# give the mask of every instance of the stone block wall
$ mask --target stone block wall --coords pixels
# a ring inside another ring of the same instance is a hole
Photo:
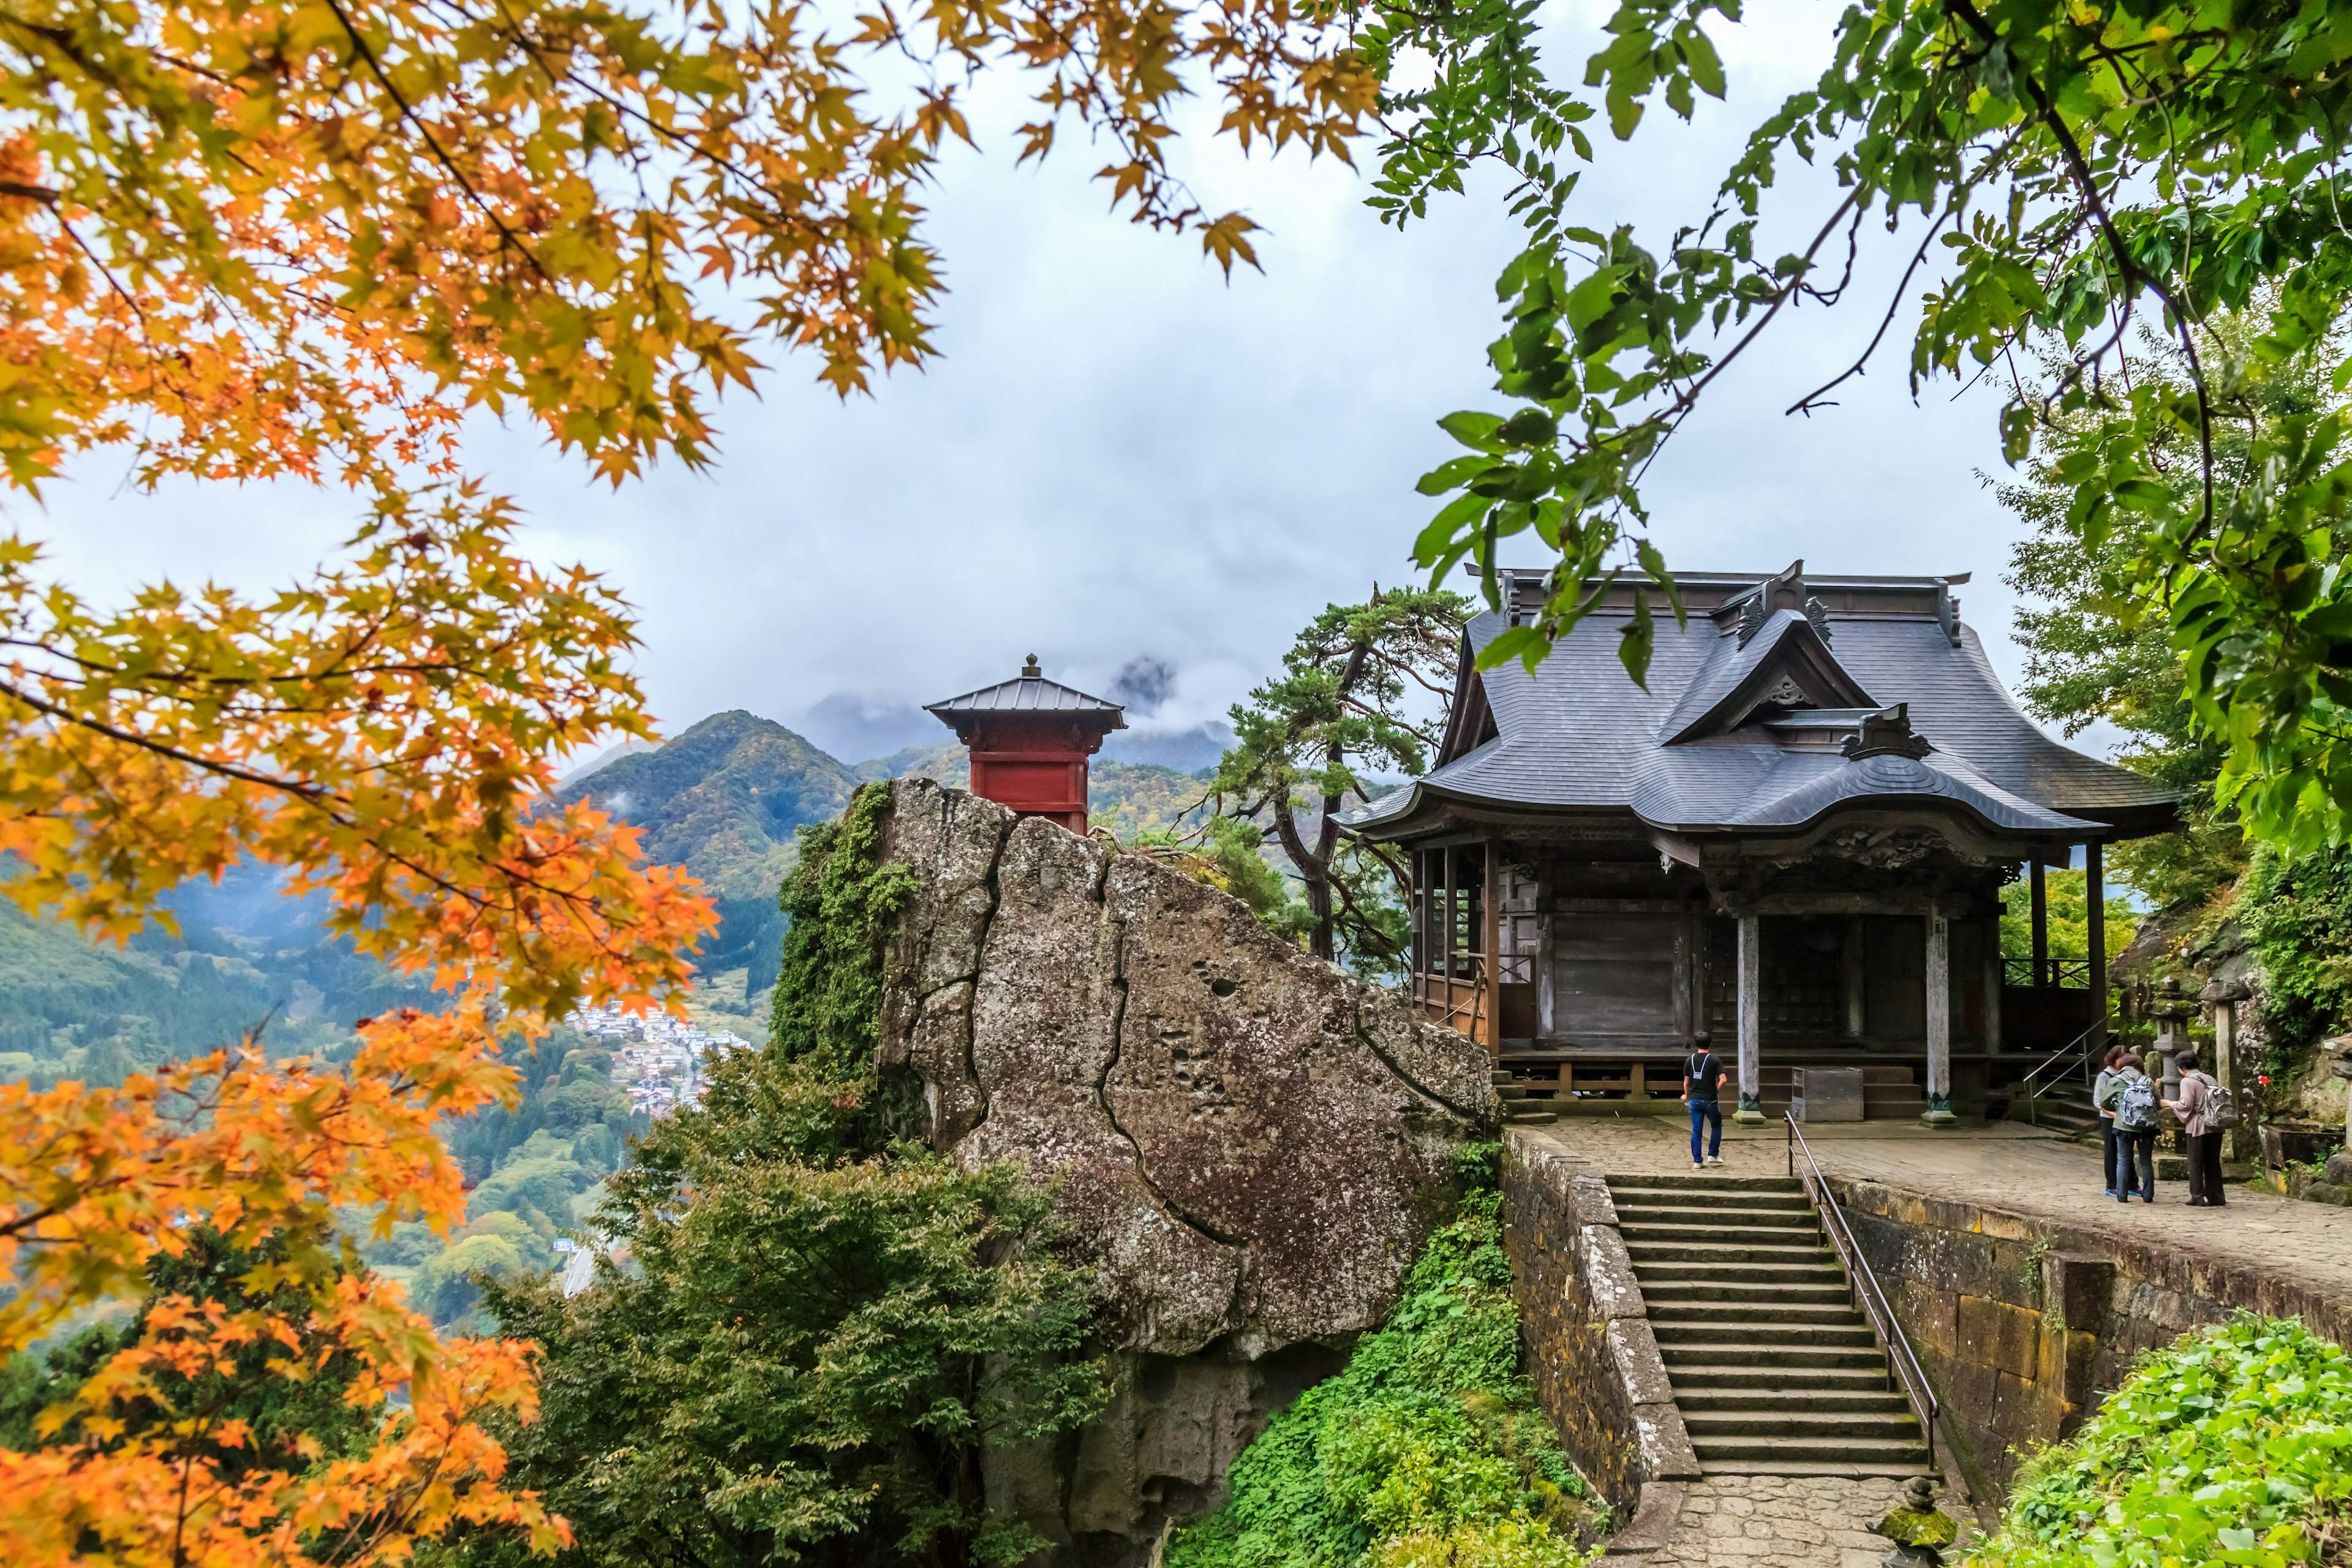
[[[2024,1457],[2038,1447],[2068,1436],[2142,1353],[2242,1310],[2303,1318],[2315,1331],[2352,1345],[2352,1300],[2294,1279],[2152,1243],[2126,1226],[2058,1222],[1833,1175],[1830,1185],[1937,1393],[1941,1409],[1938,1436],[1979,1498],[2000,1499]]]
[[[1522,1314],[1526,1354],[1540,1402],[1573,1462],[1601,1489],[1621,1519],[1672,1512],[1681,1497],[1655,1495],[1698,1477],[1698,1462],[1671,1391],[1605,1181],[1597,1168],[1513,1130],[1507,1134],[1503,1178],[1505,1240]]]

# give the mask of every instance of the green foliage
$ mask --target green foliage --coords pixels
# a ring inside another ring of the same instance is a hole
[[[1217,1515],[1178,1531],[1169,1544],[1166,1568],[1363,1568],[1446,1563],[1561,1568],[1588,1560],[1573,1544],[1585,1493],[1518,1371],[1518,1316],[1500,1242],[1497,1193],[1472,1194],[1456,1220],[1435,1234],[1407,1276],[1401,1299],[1382,1328],[1360,1342],[1343,1372],[1302,1394],[1234,1463],[1229,1505]]]
[[[1043,1544],[1022,1523],[990,1509],[979,1466],[985,1445],[1064,1433],[1102,1407],[1105,1370],[1081,1352],[1094,1308],[1087,1275],[1058,1259],[1047,1225],[1051,1195],[1004,1165],[972,1171],[900,1136],[913,1093],[875,1064],[884,950],[911,884],[906,867],[877,863],[889,794],[861,790],[839,822],[805,831],[783,906],[792,916],[770,1047],[718,1061],[701,1107],[658,1121],[609,1184],[595,1221],[607,1244],[592,1287],[569,1300],[545,1274],[487,1281],[484,1304],[505,1330],[543,1347],[541,1419],[506,1433],[519,1484],[541,1489],[577,1532],[563,1564],[620,1568],[733,1568],[794,1560],[1012,1564]],[[467,1552],[481,1563],[522,1560],[512,1542],[478,1542]]]
[[[1417,693],[1439,689],[1452,678],[1468,602],[1449,591],[1376,591],[1365,605],[1328,606],[1294,641],[1280,677],[1261,685],[1230,712],[1236,740],[1219,763],[1214,784],[1222,814],[1254,826],[1264,839],[1278,843],[1303,887],[1309,951],[1372,971],[1393,971],[1406,951],[1406,870],[1386,849],[1341,837],[1334,817],[1347,806],[1376,798],[1366,773],[1423,773],[1436,736],[1409,716]]]
[[[2084,958],[2089,955],[2086,873],[2077,870],[2049,869],[2044,872],[2047,951],[2051,958]],[[2003,959],[2032,957],[2031,889],[2022,879],[2001,888],[2000,951]],[[2105,951],[2110,959],[2130,945],[2141,916],[2125,898],[2110,895],[2105,900]]]
[[[2001,1531],[1969,1559],[1983,1568],[2166,1568],[2178,1563],[2238,1563],[2270,1568],[2340,1560],[2344,1537],[2352,1527],[2352,1357],[2296,1322],[2242,1315],[2226,1325],[2193,1333],[2147,1358],[2071,1441],[2036,1457],[2015,1485]]]
[[[2336,1030],[2352,1009],[2352,847],[2328,848],[2294,859],[2267,847],[2257,854],[2237,908],[2265,973],[2264,1015],[2280,1045],[2305,1046]]]
[[[2184,911],[2206,904],[2236,881],[2247,866],[2247,849],[2238,825],[2215,808],[2214,789],[2227,749],[2200,727],[2187,691],[2188,672],[2163,616],[2148,614],[2132,592],[2137,567],[2137,540],[2112,535],[2097,550],[2087,550],[2068,519],[2073,492],[2045,457],[2027,465],[2022,481],[2000,486],[1996,494],[2032,530],[2014,548],[2007,581],[2028,602],[2015,615],[2017,639],[2026,655],[2025,706],[2038,717],[2059,723],[2069,736],[2102,721],[2126,731],[2129,741],[2116,760],[2180,795],[2183,830],[2113,846],[2107,873],[2164,911]],[[2244,447],[2236,426],[2228,426],[2217,444],[2217,461],[2243,463]],[[2162,374],[2161,358],[2137,365],[2138,374]],[[2177,472],[2181,484],[2195,481],[2186,463]]]
[[[772,1037],[779,1053],[838,1077],[852,1078],[870,1070],[879,1032],[883,947],[915,885],[906,867],[875,863],[892,795],[885,785],[861,786],[839,819],[801,829],[799,862],[781,890],[778,905],[792,921],[783,940],[782,969],[772,1005]]]
[[[1659,243],[1567,209],[1576,160],[1598,156],[1578,125],[1603,108],[1613,137],[1633,139],[1652,100],[1687,119],[1699,94],[1724,95],[1724,69],[1703,26],[1740,15],[1736,0],[1627,0],[1591,41],[1580,95],[1543,79],[1533,46],[1541,8],[1497,4],[1433,8],[1370,0],[1361,29],[1375,60],[1434,59],[1434,86],[1384,97],[1391,140],[1373,205],[1401,223],[1482,159],[1508,167],[1528,244],[1498,278],[1507,329],[1488,352],[1510,412],[1458,412],[1439,424],[1465,450],[1422,479],[1423,494],[1448,498],[1415,543],[1416,559],[1441,582],[1465,559],[1491,567],[1501,542],[1531,532],[1555,562],[1544,608],[1482,649],[1484,661],[1537,660],[1601,603],[1593,580],[1634,582],[1631,616],[1615,623],[1627,671],[1645,679],[1658,602],[1682,613],[1662,556],[1649,538],[1640,478],[1727,366],[1772,328],[1819,318],[1787,307],[1843,298],[1868,231],[1910,224],[1895,295],[1857,361],[1790,409],[1811,412],[1866,367],[1933,253],[1941,274],[1920,292],[1910,380],[2007,378],[2011,394],[1998,420],[2009,462],[2041,449],[2070,534],[2095,558],[2122,541],[2124,588],[2181,657],[2199,724],[2227,753],[2217,791],[2255,835],[2298,848],[2345,837],[2352,782],[2352,575],[2334,569],[2352,506],[2352,422],[2340,404],[2281,411],[2277,390],[2336,330],[2352,296],[2352,229],[2342,223],[2352,37],[2337,5],[2084,6],[2068,0],[1874,0],[1844,8],[1820,40],[1821,76],[1759,123],[1706,210]],[[1817,185],[1779,176],[1832,149],[1840,195],[1826,213],[1786,213]],[[2141,321],[2177,349],[2177,375],[2134,375],[2124,356]],[[2270,307],[2261,331],[2233,342],[2197,329],[2257,302]],[[2013,367],[2041,350],[2064,362],[2053,384],[2030,388]],[[1775,257],[1765,239],[1791,216],[1810,240]],[[2243,468],[2232,474],[2217,451],[2233,427],[2243,438]]]
[[[133,1397],[110,1407],[124,1422],[123,1436],[134,1436],[169,1412],[199,1413],[210,1429],[242,1421],[248,1431],[241,1443],[204,1442],[198,1450],[231,1483],[258,1469],[305,1468],[297,1447],[313,1446],[312,1459],[321,1463],[365,1453],[375,1433],[369,1415],[342,1397],[359,1365],[352,1354],[298,1327],[296,1346],[266,1335],[189,1373],[161,1372],[158,1387],[165,1405]],[[298,1326],[309,1321],[310,1302],[301,1287],[266,1277],[264,1272],[287,1261],[289,1248],[281,1238],[253,1249],[232,1248],[216,1232],[199,1230],[182,1257],[158,1256],[148,1268],[150,1293],[137,1313],[118,1322],[91,1324],[43,1356],[20,1352],[0,1365],[0,1447],[22,1452],[58,1446],[111,1442],[116,1435],[89,1432],[61,1405],[116,1352],[137,1342],[144,1332],[146,1314],[162,1296],[180,1296],[215,1306],[227,1316],[269,1311]],[[308,1369],[295,1375],[264,1374],[279,1362]]]

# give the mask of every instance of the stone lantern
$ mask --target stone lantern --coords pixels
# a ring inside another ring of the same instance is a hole
[[[2260,1147],[2257,1117],[2249,1113],[2259,1098],[2252,1094],[2241,1068],[2238,1040],[2238,1004],[2251,998],[2252,991],[2242,981],[2217,978],[2201,989],[2198,1001],[2211,1008],[2214,1031],[2214,1059],[2210,1068],[2218,1082],[2228,1089],[2241,1110],[2241,1122],[2224,1131],[2225,1157],[2237,1163],[2257,1158]]]
[[[1903,1500],[1876,1526],[1876,1532],[1893,1542],[1895,1549],[1883,1560],[1883,1568],[1940,1568],[1943,1550],[1957,1542],[1958,1521],[1934,1506],[1933,1484],[1927,1477],[1914,1477],[1907,1484]]]

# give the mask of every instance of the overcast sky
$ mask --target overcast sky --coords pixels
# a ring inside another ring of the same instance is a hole
[[[1156,236],[1107,216],[1094,158],[1074,135],[1045,167],[1014,168],[1007,131],[1026,114],[1009,78],[974,115],[983,151],[949,158],[934,199],[951,290],[940,311],[940,361],[845,405],[813,383],[814,362],[775,354],[761,395],[722,405],[723,460],[702,477],[667,468],[615,494],[547,454],[532,433],[489,430],[473,446],[474,465],[526,506],[535,555],[584,561],[622,585],[643,614],[640,668],[658,720],[673,731],[724,708],[793,721],[827,696],[919,703],[1013,674],[1033,650],[1054,676],[1102,690],[1132,658],[1162,659],[1176,672],[1163,722],[1214,716],[1270,669],[1293,633],[1321,606],[1412,575],[1406,551],[1434,507],[1411,487],[1454,449],[1432,422],[1457,406],[1495,406],[1482,348],[1498,331],[1492,281],[1516,240],[1491,185],[1444,204],[1402,235],[1374,221],[1360,178],[1339,164],[1242,158],[1228,145],[1188,147],[1180,165],[1210,208],[1243,207],[1260,222],[1265,276],[1241,269],[1228,286],[1192,240]],[[1902,334],[1839,408],[1804,421],[1780,411],[1841,365],[1875,325],[1898,242],[1876,234],[1883,258],[1845,310],[1801,312],[1727,377],[1654,469],[1647,489],[1660,542],[1676,566],[1775,571],[1801,555],[1816,573],[1975,573],[1962,605],[2014,685],[2010,596],[2000,580],[2017,526],[1975,477],[1999,468],[1994,395],[1932,386],[1916,407],[1904,390]],[[335,494],[188,487],[152,498],[127,492],[114,459],[89,461],[26,529],[53,542],[68,582],[107,595],[163,574],[268,587],[331,552],[354,511]],[[1583,223],[1633,222],[1654,245],[1679,217],[1697,214],[1750,125],[1818,68],[1836,0],[1777,0],[1718,27],[1735,92],[1689,127],[1645,126],[1633,152],[1610,143],[1578,196]],[[1835,194],[1819,175],[1783,182],[1789,236],[1816,226]],[[1581,59],[1601,8],[1555,3],[1554,55]]]

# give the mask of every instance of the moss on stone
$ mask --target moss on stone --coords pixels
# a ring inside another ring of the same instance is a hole
[[[790,919],[772,1007],[771,1037],[781,1055],[839,1077],[864,1077],[873,1074],[879,1035],[887,947],[917,888],[909,867],[878,860],[893,795],[886,784],[859,788],[840,818],[800,829],[800,860],[779,894],[779,906]]]

